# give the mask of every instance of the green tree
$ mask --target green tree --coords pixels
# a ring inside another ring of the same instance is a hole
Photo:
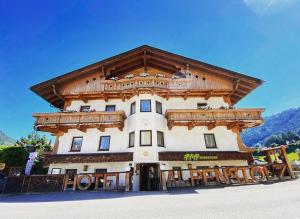
[[[41,136],[36,132],[32,132],[26,137],[22,137],[18,140],[17,141],[15,145],[23,148],[29,145],[33,146],[35,147],[37,152],[38,152],[38,155],[33,165],[31,173],[34,174],[43,174],[47,173],[47,169],[43,168],[43,164],[44,152],[52,151],[51,150],[51,140],[48,140],[46,136]]]
[[[298,134],[296,132],[292,131],[288,131],[286,135],[286,140],[290,142],[294,142],[300,140],[300,138]]]

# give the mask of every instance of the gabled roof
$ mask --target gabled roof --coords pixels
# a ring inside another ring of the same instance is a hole
[[[144,45],[128,51],[84,67],[35,85],[31,87],[31,90],[40,96],[54,106],[60,108],[64,105],[64,100],[57,91],[56,88],[77,78],[96,72],[102,72],[105,77],[108,78],[143,67],[147,66],[159,69],[163,71],[169,72],[174,74],[184,68],[194,69],[197,70],[218,76],[227,78],[233,81],[234,85],[234,90],[231,97],[233,103],[237,102],[253,90],[263,82],[262,80],[223,68],[196,60],[179,55],[156,48],[146,45]]]

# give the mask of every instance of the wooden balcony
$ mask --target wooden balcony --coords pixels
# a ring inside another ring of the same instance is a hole
[[[36,114],[32,115],[37,119],[34,126],[35,130],[56,133],[60,131],[65,132],[69,129],[74,129],[72,128],[78,129],[85,132],[87,128],[97,128],[101,131],[103,131],[107,128],[112,128],[116,127],[122,130],[124,126],[124,121],[126,118],[125,111],[106,112],[100,111],[102,112],[74,112],[68,113],[62,112],[64,113],[50,113]]]
[[[207,126],[209,130],[217,126],[227,126],[228,129],[231,129],[233,127],[239,127],[240,129],[254,127],[263,124],[263,119],[261,115],[264,109],[217,109],[203,110],[199,109],[197,110],[166,110],[165,116],[167,119],[169,129],[172,129],[173,126],[186,126],[190,129],[196,126]]]
[[[121,98],[124,100],[130,98],[134,95],[141,93],[149,93],[156,94],[168,99],[170,97],[182,97],[186,98],[189,96],[203,96],[207,98],[211,96],[222,96],[229,95],[232,90],[232,84],[225,84],[219,81],[199,80],[188,78],[181,78],[173,79],[169,78],[148,76],[149,77],[136,77],[129,79],[121,79],[116,81],[112,80],[101,80],[89,81],[89,83],[75,82],[63,88],[60,92],[65,99],[82,99],[101,98],[105,99],[116,98]]]

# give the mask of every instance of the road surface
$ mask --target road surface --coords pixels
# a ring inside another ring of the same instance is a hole
[[[146,192],[134,193],[106,192],[102,193],[98,192],[85,192],[25,195],[9,196],[0,196],[0,218],[10,219],[11,218],[47,218],[51,219],[88,218],[150,218],[236,218],[240,219],[243,218],[296,218],[300,219],[300,179],[292,181],[288,181],[266,185],[262,184],[257,185],[237,186],[218,188],[214,187],[210,188],[192,189],[183,189],[167,192]]]

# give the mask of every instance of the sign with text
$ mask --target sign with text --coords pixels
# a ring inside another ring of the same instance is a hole
[[[198,153],[187,153],[185,154],[184,155],[184,160],[187,161],[196,161],[211,160],[218,160],[218,156],[216,155],[202,155]]]

